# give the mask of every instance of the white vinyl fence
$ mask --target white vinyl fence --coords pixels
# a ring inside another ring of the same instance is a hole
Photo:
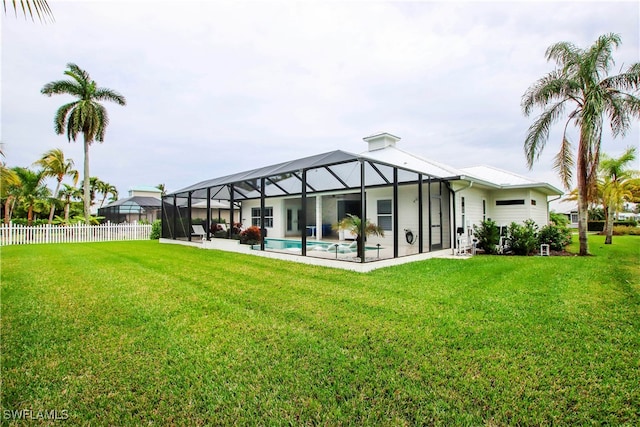
[[[24,244],[67,243],[86,242],[120,241],[131,240],[149,240],[152,226],[148,224],[129,223],[115,224],[109,223],[98,225],[77,224],[64,226],[56,225],[25,226],[10,223],[0,225],[0,246]]]

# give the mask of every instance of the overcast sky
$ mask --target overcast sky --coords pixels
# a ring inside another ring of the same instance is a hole
[[[339,2],[271,2],[101,1],[63,2],[49,0],[56,22],[43,24],[9,14],[2,17],[2,108],[1,139],[8,166],[28,166],[49,149],[62,148],[82,172],[82,141],[71,143],[53,131],[53,118],[58,107],[72,99],[66,96],[45,97],[39,92],[46,82],[63,79],[67,63],[72,62],[89,72],[98,85],[117,90],[128,98],[126,108],[106,102],[110,120],[104,143],[91,145],[91,174],[116,186],[123,197],[132,186],[165,184],[169,192],[206,179],[338,149],[359,154],[367,149],[363,137],[385,130],[402,138],[397,147],[458,168],[484,164],[506,169],[562,188],[551,166],[559,146],[562,123],[555,126],[543,155],[531,171],[527,170],[523,149],[525,134],[534,117],[523,117],[519,101],[529,86],[554,68],[544,57],[548,45],[564,40],[586,48],[601,34],[615,32],[622,36],[622,46],[615,52],[616,70],[640,60],[640,2],[395,2],[375,1]],[[603,149],[614,156],[640,140],[637,122],[625,139],[612,140],[609,132],[604,134]]]

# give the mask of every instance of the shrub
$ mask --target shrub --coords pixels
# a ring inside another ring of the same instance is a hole
[[[549,213],[550,221],[553,223],[559,226],[563,226],[567,227],[570,225],[570,221],[568,216],[564,214],[552,211]]]
[[[493,254],[497,253],[497,246],[500,241],[500,229],[493,220],[489,219],[483,221],[479,227],[474,225],[474,235],[478,240],[477,247],[484,250],[485,253],[489,254]]]
[[[567,245],[571,243],[572,238],[571,231],[568,227],[554,224],[548,224],[540,229],[538,233],[538,245],[547,244],[549,245],[550,249],[557,251],[563,250]]]
[[[261,231],[259,227],[255,226],[251,226],[246,229],[240,233],[240,243],[245,244],[249,244],[251,245],[259,243],[261,240]]]
[[[150,237],[151,240],[158,240],[161,236],[162,226],[162,222],[159,218],[152,223],[152,225]]]
[[[518,255],[529,255],[536,251],[538,246],[537,229],[538,228],[534,221],[530,220],[526,220],[522,226],[514,222],[511,223],[508,228],[508,236],[507,238],[510,251]]]
[[[624,225],[620,225],[618,226],[614,226],[613,230],[613,234],[616,235],[633,235],[640,236],[640,227],[630,226]]]

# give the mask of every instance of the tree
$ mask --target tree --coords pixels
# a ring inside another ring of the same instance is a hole
[[[25,18],[29,15],[34,21],[34,14],[37,15],[40,21],[45,23],[47,19],[54,20],[53,14],[46,0],[20,0],[19,3]],[[12,0],[14,11],[17,18],[18,11],[18,5],[16,0]],[[7,12],[7,1],[3,0],[3,4],[5,16]]]
[[[619,210],[621,209],[625,200],[631,200],[632,196],[630,184],[634,178],[638,176],[638,171],[627,168],[636,158],[636,147],[629,147],[619,158],[612,158],[603,153],[599,168],[601,176],[602,190],[602,200],[605,211],[605,217],[606,221],[605,228],[605,244],[612,244],[613,226],[614,218]]]
[[[367,220],[365,221],[364,230],[365,238],[361,237],[362,221],[357,215],[347,214],[347,216],[341,220],[338,224],[334,226],[335,229],[351,231],[350,232],[356,235],[358,256],[364,256],[364,242],[369,235],[377,235],[383,237],[384,235],[384,230],[379,226]]]
[[[0,165],[0,198],[4,203],[4,224],[9,224],[11,217],[11,207],[14,203],[16,190],[20,184],[20,179],[14,170],[6,167],[3,161]]]
[[[73,169],[74,163],[72,159],[66,159],[62,150],[60,149],[52,149],[45,153],[42,158],[35,162],[36,165],[41,166],[45,177],[55,177],[57,182],[53,196],[57,197],[62,182],[65,176],[70,176],[73,180],[73,184],[76,185],[78,181],[79,175],[78,171]],[[51,224],[53,220],[55,209],[55,201],[52,200],[49,215],[48,223]]]
[[[71,200],[74,199],[82,200],[82,192],[78,188],[71,186],[67,184],[63,184],[62,189],[60,189],[58,193],[58,197],[64,201],[64,222],[65,224],[69,222],[69,215]]]
[[[117,188],[113,185],[107,182],[103,182],[101,181],[99,185],[99,191],[103,196],[99,207],[103,207],[105,201],[108,195],[112,195],[110,201],[114,201],[117,200],[118,194]]]
[[[103,143],[106,129],[109,123],[107,111],[99,101],[110,101],[122,106],[126,105],[126,98],[112,89],[98,87],[95,81],[91,79],[88,73],[80,68],[74,63],[67,64],[68,70],[64,72],[72,80],[61,80],[48,83],[42,88],[41,92],[49,97],[55,94],[68,94],[74,96],[77,100],[63,105],[57,111],[54,119],[55,133],[60,134],[66,133],[69,141],[76,141],[78,134],[82,132],[84,141],[84,169],[83,173],[84,207],[85,223],[90,224],[90,209],[89,188],[90,184],[89,163],[89,147],[95,141]]]
[[[163,198],[166,194],[166,187],[164,183],[162,183],[157,185],[156,185],[155,189],[156,188],[161,191],[161,195]]]
[[[578,203],[580,255],[588,255],[587,226],[587,206],[596,181],[604,116],[609,119],[613,137],[624,136],[629,128],[633,118],[640,118],[640,100],[635,94],[640,84],[640,63],[634,63],[619,75],[608,76],[609,70],[615,64],[611,52],[621,44],[620,36],[614,34],[607,34],[599,37],[589,49],[581,49],[568,42],[560,42],[549,47],[546,52],[547,61],[556,61],[557,68],[530,86],[522,97],[521,106],[525,116],[529,116],[535,107],[542,107],[544,111],[529,128],[524,144],[525,152],[529,169],[539,157],[548,139],[551,126],[563,116],[567,107],[571,108],[566,121],[559,152],[556,156],[554,164],[566,189],[570,188],[575,165],[578,191]],[[576,156],[567,133],[570,123],[579,129],[579,139]]]
[[[19,167],[12,168],[20,180],[20,185],[18,186],[17,199],[27,211],[27,225],[32,225],[33,219],[34,208],[38,202],[48,197],[50,193],[48,188],[42,183],[45,176],[43,171],[33,171],[27,168]]]

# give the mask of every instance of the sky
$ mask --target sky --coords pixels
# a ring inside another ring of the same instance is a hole
[[[56,21],[52,23],[33,22],[9,10],[2,18],[1,109],[0,139],[8,166],[30,166],[48,150],[60,147],[82,173],[82,136],[75,143],[54,132],[53,119],[57,108],[73,99],[65,95],[45,96],[39,92],[47,82],[64,79],[67,62],[86,70],[99,86],[113,89],[126,96],[127,106],[105,102],[110,121],[103,144],[95,143],[90,148],[90,175],[115,185],[123,198],[131,187],[164,185],[171,192],[200,181],[338,149],[357,154],[368,149],[362,138],[383,131],[400,137],[397,148],[455,167],[494,166],[563,188],[551,165],[559,147],[564,120],[554,126],[542,155],[530,171],[527,167],[523,147],[527,129],[541,110],[525,118],[519,103],[527,88],[555,67],[544,58],[547,47],[564,40],[586,49],[603,33],[619,33],[623,43],[614,53],[616,73],[640,59],[640,2],[582,2],[286,1],[48,1]],[[615,156],[640,141],[640,129],[636,121],[625,138],[613,139],[608,131],[603,135],[603,151]],[[576,130],[569,128],[569,137],[577,142]]]

